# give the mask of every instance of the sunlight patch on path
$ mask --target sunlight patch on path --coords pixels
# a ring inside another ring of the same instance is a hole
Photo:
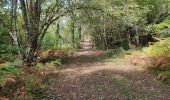
[[[107,100],[112,100],[116,99],[121,100],[141,100],[139,99],[146,100],[169,100],[164,98],[169,98],[167,86],[164,90],[160,85],[160,83],[156,80],[155,80],[153,75],[152,74],[147,72],[143,67],[130,65],[130,64],[123,61],[123,58],[117,59],[110,58],[112,59],[110,59],[103,57],[105,53],[101,51],[93,50],[82,50],[75,55],[74,56],[67,59],[65,64],[59,68],[54,71],[50,72],[53,74],[58,76],[56,77],[51,77],[49,78],[57,80],[53,82],[53,85],[49,85],[50,88],[51,86],[51,90],[57,98],[66,99],[71,98],[74,100],[83,100],[87,98],[87,99],[92,100],[98,100],[101,98],[107,98]],[[100,59],[98,61],[98,58],[102,58]]]
[[[91,56],[96,57],[94,56],[104,55],[105,52],[103,51],[99,51],[92,49],[83,49],[81,50],[74,55],[77,56]]]
[[[62,73],[65,74],[70,73],[74,74],[72,76],[72,78],[81,76],[94,73],[99,71],[106,70],[116,72],[128,72],[139,71],[141,72],[145,70],[141,68],[137,68],[136,66],[128,65],[118,65],[113,62],[107,62],[102,65],[96,65],[96,66],[94,65],[89,67],[83,66],[85,67],[81,67],[69,68],[65,69],[57,70],[52,73],[56,73],[54,74],[58,73]]]

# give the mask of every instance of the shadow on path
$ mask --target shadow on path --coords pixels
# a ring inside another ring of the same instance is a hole
[[[155,76],[142,68],[138,66],[134,66],[127,64],[121,63],[123,64],[119,64],[112,61],[108,62],[105,61],[107,58],[104,51],[100,51],[91,49],[87,49],[85,50],[81,50],[74,55],[73,57],[69,57],[63,60],[63,65],[48,75],[48,77],[46,83],[48,86],[47,96],[45,99],[50,100],[48,99],[55,100],[170,100],[170,87],[158,81],[154,78]]]
[[[62,62],[63,66],[62,64],[61,68],[73,67],[71,68],[75,67],[79,67],[86,66],[86,67],[94,65],[102,65],[104,61],[105,58],[106,60],[107,56],[106,56],[104,51],[102,51],[91,49],[83,49],[81,50],[73,55],[73,56],[68,57],[63,59]]]

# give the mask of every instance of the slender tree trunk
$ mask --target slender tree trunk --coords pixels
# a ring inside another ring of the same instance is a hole
[[[139,45],[139,38],[138,27],[137,26],[135,27],[136,31],[136,45]]]
[[[130,48],[130,38],[128,30],[126,34],[125,32],[125,40],[123,40],[123,47],[125,50],[129,50]]]
[[[58,35],[60,44],[61,46],[64,42],[64,39],[63,38],[60,34],[60,24],[58,20],[56,31],[55,33],[57,37]]]
[[[108,44],[107,40],[106,31],[105,18],[104,20],[104,27],[103,31],[104,35],[103,33],[105,44],[105,49],[108,50]]]
[[[108,50],[108,44],[106,32],[106,20],[105,16],[107,15],[104,15],[103,19],[102,17],[104,25],[103,24],[104,29],[103,27],[104,38],[105,44],[105,49]]]
[[[128,29],[127,40],[129,49],[130,49],[131,43],[130,38],[130,34]]]
[[[120,43],[121,47],[123,46],[122,33],[120,31],[118,34],[120,41],[121,39]]]
[[[106,40],[103,39],[102,29],[100,34],[99,32],[99,37],[100,39],[99,43],[102,43],[98,45],[102,45],[101,49],[104,50],[105,48],[105,42],[101,42]]]
[[[13,44],[17,47],[18,54],[22,54],[20,52],[18,40],[17,31],[17,20],[16,22],[17,18],[17,11],[16,13],[17,9],[17,0],[12,0],[11,3],[12,1],[11,12],[11,30],[10,34],[12,39]]]
[[[75,22],[73,17],[70,19],[72,19],[71,26],[71,31],[72,43],[75,48]]]
[[[82,37],[81,34],[82,27],[81,29],[81,25],[80,23],[78,29],[79,36],[79,40],[80,42]]]

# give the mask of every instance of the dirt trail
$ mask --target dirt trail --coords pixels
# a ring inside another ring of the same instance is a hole
[[[84,49],[82,50],[81,50],[72,57],[68,58],[63,61],[63,65],[61,66],[55,71],[49,75],[49,78],[47,83],[49,87],[49,96],[45,98],[47,98],[47,100],[51,99],[52,100],[170,100],[170,87],[156,80],[154,75],[148,72],[140,67],[129,65],[129,64],[114,60],[115,59],[110,59],[106,58],[105,53],[106,52],[92,49]]]

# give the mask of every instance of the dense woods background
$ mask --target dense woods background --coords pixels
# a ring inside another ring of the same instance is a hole
[[[5,75],[9,74],[19,77],[23,72],[24,67],[24,73],[28,73],[27,68],[36,68],[41,66],[45,63],[52,59],[59,59],[71,55],[79,49],[81,49],[82,42],[92,42],[91,47],[101,50],[107,50],[111,56],[116,50],[130,53],[131,57],[130,62],[135,65],[139,64],[153,69],[157,74],[159,79],[166,80],[170,78],[170,15],[170,0],[1,0],[0,3],[0,80],[4,84]],[[0,96],[4,94],[9,97],[14,97],[13,90],[12,93],[0,93]],[[61,63],[60,59],[52,63],[62,64]],[[19,82],[21,86],[25,83]],[[1,90],[5,91],[2,86]],[[144,57],[144,59],[139,57]]]
[[[1,1],[1,40],[2,54],[5,54],[5,52],[17,54],[23,53],[25,50],[25,57],[28,61],[26,62],[31,62],[36,51],[42,49],[54,48],[57,46],[71,43],[76,47],[78,46],[84,35],[90,35],[96,47],[103,49],[112,49],[116,47],[122,47],[125,49],[130,49],[131,45],[138,46],[147,46],[148,42],[152,42],[159,41],[158,37],[159,38],[164,38],[169,36],[168,28],[169,22],[169,2],[165,0],[155,0],[143,1],[137,0],[123,1],[119,0],[113,1],[112,0],[108,1],[103,0],[99,2],[97,0],[89,1],[66,1],[68,0],[60,1],[27,1],[29,2],[13,0],[11,1],[5,0]],[[4,49],[12,49],[12,51],[6,50]]]

